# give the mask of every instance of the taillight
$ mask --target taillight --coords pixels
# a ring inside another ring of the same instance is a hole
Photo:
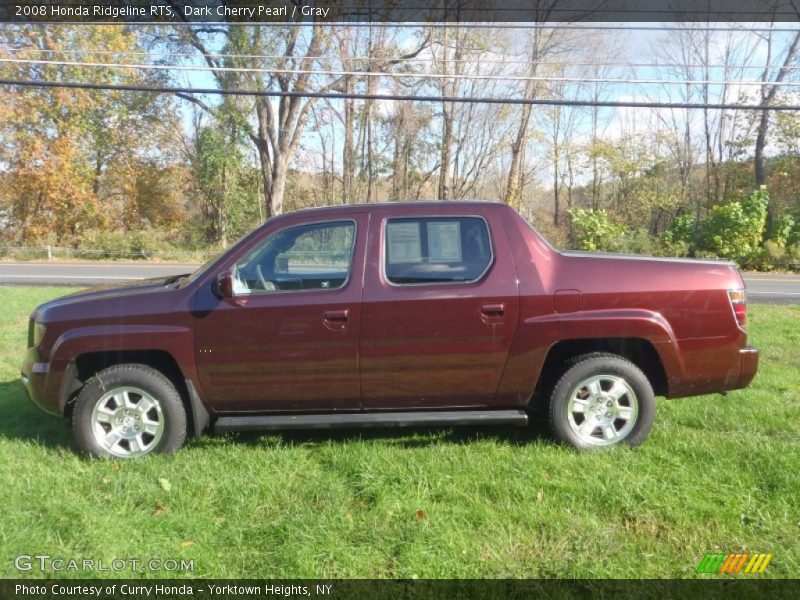
[[[747,319],[746,298],[746,294],[745,289],[735,289],[727,291],[729,296],[735,317],[740,327],[745,328]]]

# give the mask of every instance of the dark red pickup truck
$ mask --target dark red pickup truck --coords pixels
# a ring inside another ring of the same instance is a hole
[[[661,259],[554,251],[514,210],[497,203],[436,202],[365,205],[304,210],[272,219],[194,274],[84,291],[43,304],[31,316],[22,379],[33,401],[50,414],[70,416],[78,446],[92,455],[124,457],[178,450],[189,432],[352,426],[463,424],[526,424],[530,414],[546,414],[557,440],[582,448],[644,441],[655,413],[654,394],[674,398],[747,387],[757,371],[758,351],[747,345],[745,291],[741,276],[733,265],[722,262]]]

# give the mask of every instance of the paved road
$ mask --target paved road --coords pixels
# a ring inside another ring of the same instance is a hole
[[[785,275],[781,274],[753,273],[745,273],[744,278],[747,286],[748,300],[755,302],[767,303],[800,304],[800,274]]]
[[[26,262],[0,262],[0,283],[13,284],[91,285],[166,276],[190,272],[197,268],[197,264],[151,263],[90,263]],[[748,290],[749,300],[756,302],[785,303],[800,303],[800,274],[792,275],[782,275],[759,273],[748,273],[744,275]]]
[[[93,285],[158,277],[164,277],[176,274],[190,273],[198,268],[197,264],[154,263],[70,262],[21,262],[0,262],[0,283],[13,284]]]

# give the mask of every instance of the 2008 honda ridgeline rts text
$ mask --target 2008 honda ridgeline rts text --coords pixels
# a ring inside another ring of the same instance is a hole
[[[545,414],[557,440],[581,448],[642,443],[654,422],[655,394],[673,398],[743,388],[757,373],[758,351],[747,345],[745,289],[737,268],[726,262],[675,260],[554,251],[513,209],[498,203],[438,202],[346,206],[305,210],[271,219],[194,274],[81,291],[43,304],[32,313],[22,377],[31,399],[48,413],[70,417],[78,447],[94,456],[130,457],[177,450],[188,436],[214,431],[352,426],[463,424],[526,425],[530,414]]]

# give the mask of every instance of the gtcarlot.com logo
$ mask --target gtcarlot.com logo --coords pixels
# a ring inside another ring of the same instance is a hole
[[[720,574],[763,573],[774,555],[771,553],[757,553],[742,552],[738,553],[707,553],[701,561],[696,570],[697,574]]]
[[[67,571],[110,572],[130,571],[134,572],[163,571],[173,572],[194,570],[194,560],[190,560],[166,558],[151,558],[147,559],[135,558],[117,558],[110,560],[98,559],[55,557],[44,554],[36,554],[34,555],[19,555],[14,558],[14,567],[19,571],[32,571],[55,572]]]

